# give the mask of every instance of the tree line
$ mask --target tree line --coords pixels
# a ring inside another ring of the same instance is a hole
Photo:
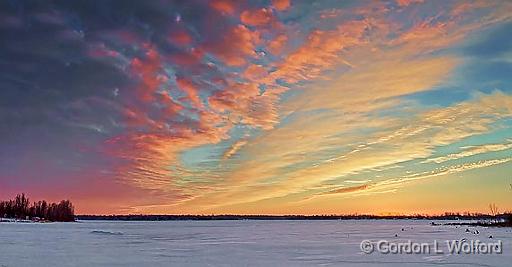
[[[68,200],[63,200],[58,203],[49,203],[44,200],[30,203],[29,198],[24,195],[26,194],[19,194],[13,199],[5,201],[0,201],[0,216],[4,218],[23,219],[27,219],[45,221],[56,221],[67,222],[75,220],[74,209],[73,204]]]
[[[507,214],[501,214],[493,215],[477,213],[447,213],[440,215],[423,215],[419,214],[415,215],[393,215],[387,216],[354,214],[350,215],[238,215],[234,214],[214,215],[144,215],[140,214],[124,215],[78,215],[75,217],[79,220],[102,220],[125,221],[159,221],[192,220],[272,220],[354,220],[385,219],[389,220],[396,219],[446,220],[481,220],[506,219]]]

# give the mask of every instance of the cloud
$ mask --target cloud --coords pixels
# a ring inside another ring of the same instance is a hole
[[[245,24],[251,26],[260,26],[268,24],[273,20],[273,16],[272,11],[271,9],[264,8],[260,8],[262,9],[248,11],[250,10],[243,11],[240,16],[240,20]]]
[[[196,86],[190,81],[186,78],[177,77],[176,81],[179,87],[187,94],[190,101],[194,107],[198,109],[202,109],[203,108],[203,104],[202,100],[198,94],[198,90]]]
[[[257,82],[260,80],[263,80],[268,74],[268,72],[264,66],[255,64],[251,64],[245,69],[244,73],[244,77],[245,77],[249,80]]]
[[[313,79],[317,77],[327,68],[332,66],[341,61],[338,54],[345,49],[363,44],[365,41],[363,40],[365,32],[368,26],[365,21],[350,21],[338,26],[336,30],[329,31],[315,30],[309,34],[306,41],[299,48],[287,55],[282,63],[278,64],[277,70],[271,74],[276,79],[283,79],[290,83],[295,83],[300,81]]]
[[[294,194],[301,194],[325,182],[337,180],[368,170],[382,168],[430,156],[435,148],[490,131],[492,123],[507,117],[509,96],[500,94],[485,96],[478,100],[450,107],[424,111],[405,108],[400,112],[407,112],[410,116],[400,117],[375,115],[397,107],[403,102],[399,97],[433,89],[447,79],[459,60],[452,56],[430,53],[454,44],[470,32],[477,29],[476,24],[469,20],[466,27],[451,23],[431,23],[430,19],[397,36],[400,45],[395,49],[385,46],[391,43],[386,34],[396,26],[389,22],[381,24],[386,10],[378,9],[364,14],[368,16],[376,16],[373,20],[369,18],[345,21],[333,30],[313,30],[302,44],[288,54],[282,55],[268,78],[257,79],[257,72],[264,73],[264,67],[251,66],[245,75],[255,82],[259,81],[268,84],[280,79],[292,84],[315,79],[334,66],[347,66],[346,70],[338,77],[306,87],[300,94],[293,95],[281,103],[279,111],[272,111],[276,104],[270,104],[258,117],[268,114],[277,114],[262,121],[250,117],[254,114],[251,107],[258,91],[256,84],[233,84],[231,89],[220,91],[209,98],[210,106],[221,112],[230,110],[239,115],[234,122],[242,122],[266,129],[264,136],[244,139],[244,149],[240,153],[249,160],[234,164],[221,183],[213,185],[204,197],[197,197],[181,205],[180,209],[214,208],[219,211],[225,206],[287,197]],[[492,106],[486,104],[499,99],[502,103]],[[456,31],[457,26],[465,28],[464,35]],[[276,124],[279,118],[287,122],[281,125]],[[438,42],[437,46],[429,47],[427,43]],[[356,132],[366,133],[357,137]],[[411,32],[422,33],[418,37]]]
[[[277,97],[274,95],[260,95],[260,91],[257,84],[253,83],[233,83],[223,90],[217,92],[208,98],[208,102],[210,107],[220,113],[229,113],[229,119],[236,123],[241,123],[270,130],[277,121],[277,112],[275,109],[275,102],[277,102]]]
[[[274,54],[279,55],[282,51],[285,45],[288,40],[288,37],[284,34],[280,34],[282,35],[279,35],[274,39],[269,42],[268,47],[269,51]]]
[[[462,151],[458,153],[451,154],[444,156],[432,158],[427,159],[422,162],[426,163],[434,162],[437,163],[441,163],[446,162],[451,160],[455,160],[476,155],[481,154],[492,152],[496,152],[511,149],[512,147],[512,143],[507,143],[503,144],[487,144],[479,146],[472,146],[462,147]]]
[[[368,189],[371,186],[367,185],[361,185],[359,186],[347,187],[335,189],[324,193],[322,194],[339,194],[355,192]]]
[[[246,57],[256,57],[255,47],[260,41],[260,36],[259,32],[250,30],[250,29],[243,25],[236,25],[227,30],[226,33],[221,36],[221,40],[215,41],[208,43],[204,46],[205,50],[210,52],[220,59],[221,61],[229,66],[238,66],[246,64]]]
[[[409,192],[416,182],[437,177],[445,177],[445,179],[453,179],[453,175],[458,175],[467,171],[482,169],[504,165],[512,161],[512,158],[500,158],[502,159],[484,160],[445,167],[431,171],[415,173],[397,178],[389,178],[380,182],[371,183],[360,186],[349,187],[337,189],[336,188],[318,193],[304,199],[300,203],[304,206],[316,206],[320,203],[328,203],[334,201],[338,202],[343,201],[347,203],[357,202],[361,206],[367,206],[368,197],[370,199],[370,203],[375,204],[375,199],[379,199],[378,201],[385,205],[389,205],[389,194],[395,194],[408,187]],[[439,193],[443,191],[443,188],[435,188],[436,198],[442,198]],[[391,199],[398,202],[404,201],[404,196],[395,196]],[[422,196],[413,193],[413,198],[416,200],[420,199]],[[446,207],[454,210],[453,203]],[[390,207],[390,211],[398,208],[394,207]],[[405,200],[410,199],[410,196],[406,196]],[[426,201],[433,201],[430,197]],[[434,205],[439,205],[436,200]],[[451,196],[456,192],[450,192]],[[441,209],[440,212],[446,211]],[[418,212],[417,208],[414,212]]]
[[[174,32],[173,31],[169,37],[169,41],[173,44],[179,45],[182,46],[186,46],[191,44],[193,40],[192,36],[187,32],[183,30],[179,30],[181,31]]]
[[[412,4],[417,4],[422,3],[425,1],[423,0],[398,0],[396,1],[399,6],[408,6]]]
[[[216,0],[211,2],[211,7],[216,10],[222,13],[231,15],[235,12],[237,8],[236,5],[236,1],[228,0]]]
[[[223,159],[227,159],[230,158],[237,153],[237,151],[243,147],[248,142],[245,140],[239,140],[234,143],[233,143],[229,149],[225,151],[223,155]]]
[[[245,203],[280,197],[302,192],[324,182],[339,179],[368,170],[424,158],[432,154],[436,147],[461,140],[467,137],[489,132],[489,125],[502,118],[509,118],[512,113],[509,109],[512,96],[497,94],[486,96],[472,102],[464,103],[451,107],[428,111],[417,115],[410,119],[396,121],[391,124],[384,123],[388,128],[372,137],[362,136],[363,145],[358,145],[357,149],[338,155],[334,161],[329,160],[315,164],[316,158],[325,153],[329,156],[328,147],[344,147],[358,141],[347,139],[343,133],[350,132],[350,124],[331,121],[333,126],[338,125],[344,128],[333,131],[341,138],[331,137],[324,131],[331,128],[323,128],[317,124],[311,124],[304,128],[299,128],[305,133],[311,133],[311,137],[305,139],[294,125],[288,125],[290,132],[279,137],[275,134],[285,129],[276,129],[259,140],[253,140],[244,146],[244,157],[250,155],[251,160],[238,170],[234,170],[227,178],[227,184],[223,184],[223,191],[206,195],[208,204],[202,202],[201,198],[190,201],[191,206],[213,207],[237,203]],[[459,168],[452,168],[445,173],[495,165],[502,161],[491,161],[474,164],[464,165]],[[372,184],[371,188],[380,188],[383,183]],[[318,144],[319,140],[324,140],[325,144]],[[293,168],[294,165],[301,165],[301,168]],[[372,122],[368,118],[364,123]],[[249,186],[252,184],[259,184],[259,186]],[[272,182],[275,178],[278,182]]]
[[[359,3],[339,8],[320,3],[307,10],[288,1],[257,3],[219,0],[207,2],[143,2],[127,5],[58,3],[46,8],[23,6],[27,12],[18,13],[8,5],[0,10],[1,32],[0,52],[4,63],[0,65],[5,77],[0,82],[0,116],[3,153],[0,160],[0,182],[15,177],[23,183],[40,176],[42,180],[75,179],[82,184],[90,176],[98,180],[97,188],[113,183],[119,186],[119,192],[139,198],[147,194],[155,196],[155,201],[122,200],[126,205],[196,212],[206,207],[222,208],[230,204],[272,199],[284,201],[295,195],[311,195],[320,188],[343,193],[371,190],[362,186],[342,187],[336,183],[365,171],[393,169],[396,164],[430,157],[436,148],[493,130],[493,124],[510,116],[510,95],[506,93],[483,95],[476,100],[444,107],[425,106],[404,97],[435,89],[450,78],[452,71],[463,61],[447,50],[478,30],[511,19],[508,3],[491,2],[410,5],[401,0],[401,8],[379,3]],[[466,157],[472,153],[485,153],[502,148],[489,145],[483,148],[470,147],[448,157]],[[198,150],[197,165],[183,160],[183,154]]]
[[[424,173],[419,173],[399,178],[390,179],[374,184],[373,188],[383,189],[396,188],[404,184],[416,181],[444,175],[453,174],[475,169],[488,167],[506,163],[512,161],[512,158],[504,158],[500,159],[484,160],[479,161],[466,163],[445,167],[438,170],[428,172]]]
[[[401,33],[399,37],[390,42],[391,45],[406,45],[411,42],[417,46],[413,49],[421,49],[425,52],[430,52],[442,49],[459,42],[475,30],[481,29],[497,23],[508,21],[512,18],[509,11],[512,7],[509,3],[500,3],[493,1],[476,1],[472,2],[454,2],[450,12],[444,16],[438,15],[434,15],[418,21],[413,24],[409,27],[398,26],[395,30]],[[489,12],[481,16],[477,21],[472,19],[476,11],[483,12],[492,8],[495,12]],[[440,6],[437,8],[441,9],[444,7]]]
[[[273,7],[277,10],[282,11],[284,11],[290,8],[291,4],[291,0],[273,0],[272,3]]]
[[[144,102],[151,102],[155,100],[155,94],[159,88],[160,85],[165,82],[166,77],[157,75],[162,71],[162,66],[161,57],[158,52],[155,48],[149,48],[147,51],[144,59],[134,58],[131,63],[132,72],[134,76],[140,77],[140,81],[141,83],[137,90],[137,98]]]

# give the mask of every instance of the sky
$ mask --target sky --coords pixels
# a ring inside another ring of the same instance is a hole
[[[433,1],[411,0],[379,1],[283,0],[261,1],[195,0],[187,1],[65,1],[0,1],[0,200],[24,192],[34,199],[70,199],[81,214],[385,214],[437,214],[445,212],[489,212],[489,203],[495,203],[501,211],[512,210],[512,1]]]

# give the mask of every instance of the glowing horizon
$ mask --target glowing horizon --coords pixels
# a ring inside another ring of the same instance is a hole
[[[438,214],[446,212],[488,212],[488,205],[495,202],[502,212],[512,210],[512,1],[424,1],[420,0],[372,1],[239,1],[215,0],[209,1],[88,2],[52,4],[0,3],[0,104],[0,200],[24,192],[37,199],[70,199],[80,214]]]

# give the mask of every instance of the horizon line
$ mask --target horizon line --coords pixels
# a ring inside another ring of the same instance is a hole
[[[120,216],[166,216],[187,217],[187,216],[194,217],[218,217],[222,216],[245,217],[249,217],[253,216],[258,217],[362,217],[366,216],[371,217],[433,217],[456,216],[474,217],[483,216],[492,216],[490,217],[506,215],[512,213],[511,211],[506,211],[494,215],[489,213],[469,212],[459,213],[461,212],[448,212],[437,214],[423,214],[419,213],[413,214],[348,214],[235,214],[231,213],[219,214],[151,214],[78,214],[74,217],[87,216],[113,216],[111,217]]]

